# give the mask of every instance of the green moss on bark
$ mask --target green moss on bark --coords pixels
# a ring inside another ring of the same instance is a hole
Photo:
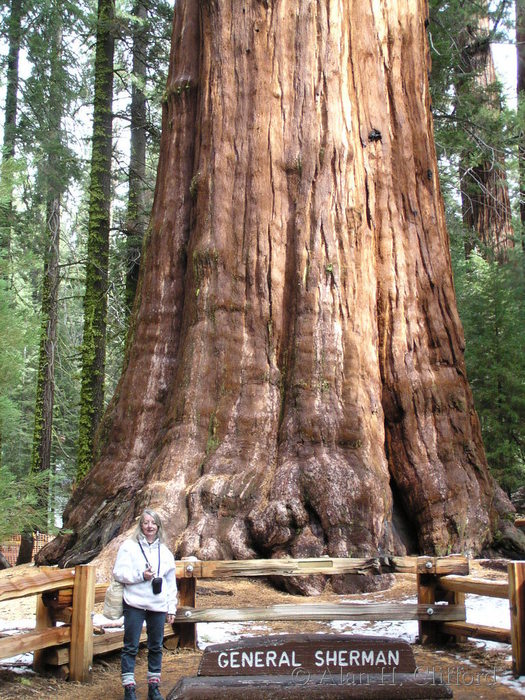
[[[91,174],[89,193],[88,253],[86,272],[86,287],[84,301],[84,333],[83,338],[79,430],[77,464],[77,480],[83,478],[92,466],[95,434],[102,417],[104,396],[105,353],[106,335],[111,181],[113,67],[114,43],[112,27],[114,11],[113,0],[99,0],[96,55],[95,62],[95,82]]]

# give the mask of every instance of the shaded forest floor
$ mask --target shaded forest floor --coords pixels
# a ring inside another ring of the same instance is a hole
[[[525,681],[523,677],[511,687],[501,682],[504,676],[508,680],[511,667],[509,646],[495,646],[491,645],[482,646],[472,640],[464,644],[436,647],[413,646],[417,666],[421,671],[434,672],[448,680],[457,700],[483,700],[516,699],[525,697]],[[9,670],[0,670],[0,699],[21,698],[56,698],[60,700],[101,700],[116,700],[122,698],[119,652],[94,659],[92,683],[85,685],[62,680],[53,675],[39,676],[29,673],[19,674]],[[234,607],[306,602],[304,598],[277,591],[267,583],[259,579],[237,581],[200,581],[197,590],[197,604],[203,607]],[[162,685],[163,695],[167,694],[181,677],[196,674],[202,651],[195,651],[166,649],[164,653]],[[243,625],[241,634],[245,636],[289,632],[335,632],[328,622],[282,622],[249,624]],[[393,587],[385,591],[367,594],[367,599],[375,602],[400,600],[416,594],[415,576],[398,576]],[[147,652],[141,648],[137,663],[138,700],[146,699]],[[473,571],[472,575],[487,578],[498,578],[503,575],[497,571]],[[339,597],[327,590],[315,601],[324,602],[335,602]],[[24,618],[16,608],[14,600],[9,614]],[[5,603],[0,611],[0,618],[6,619]],[[359,596],[345,596],[345,599],[359,599]],[[30,602],[26,599],[20,603],[27,606]],[[222,641],[214,637],[213,641]]]

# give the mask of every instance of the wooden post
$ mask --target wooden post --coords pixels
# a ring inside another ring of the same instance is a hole
[[[182,558],[180,563],[183,567],[182,571],[178,570],[179,577],[177,578],[178,594],[178,608],[183,607],[196,608],[196,579],[202,575],[201,567],[202,563],[194,557]],[[185,648],[196,649],[197,637],[196,623],[189,622],[185,623],[174,623],[172,627],[180,647]]]
[[[183,578],[178,581],[178,603],[179,607],[189,607],[194,608],[196,605],[196,578]],[[188,623],[176,624],[173,625],[174,630],[179,637],[179,647],[184,648],[196,649],[197,640],[196,623],[186,622]]]
[[[511,636],[513,663],[513,673],[517,676],[525,675],[525,561],[516,561],[508,564],[509,593],[509,598],[511,622]]]
[[[417,581],[418,603],[426,605],[430,611],[435,607],[436,599],[437,576],[436,575],[436,561],[434,557],[429,556],[427,557],[417,557]],[[438,638],[438,628],[434,622],[424,621],[420,620],[418,623],[419,631],[419,642],[423,645],[436,642]]]
[[[418,603],[427,605],[430,607],[435,606],[436,578],[433,574],[434,569],[432,557],[419,557],[417,565],[417,583]],[[431,623],[419,620],[418,624],[419,632],[419,643],[423,644],[427,644],[435,641],[436,627]]]
[[[462,591],[456,591],[444,590],[441,587],[441,577],[437,577],[436,601],[445,601],[449,604],[456,606],[461,606],[465,607],[466,599],[466,594]],[[439,626],[439,634],[449,639],[453,638],[458,643],[463,643],[469,640],[467,636],[459,634],[459,632],[452,635],[450,633],[443,630],[443,622]],[[466,609],[463,619],[463,621],[466,621]]]
[[[95,567],[84,565],[75,567],[75,577],[73,593],[73,609],[71,625],[70,662],[70,679],[74,681],[86,682],[90,680],[93,658],[93,615],[95,596]]]
[[[445,598],[449,604],[465,607],[466,603],[466,594],[462,592],[448,592]],[[454,635],[456,643],[464,643],[468,641],[468,636],[462,635]],[[466,621],[466,607],[464,620]]]
[[[39,594],[36,598],[36,618],[35,631],[43,630],[54,626],[55,624],[51,611],[43,602],[43,595]],[[45,667],[45,650],[35,650],[33,654],[33,670],[38,673],[44,671]]]
[[[418,603],[428,605],[429,611],[435,611],[435,605],[437,601],[445,601],[451,604],[465,606],[465,594],[461,592],[451,592],[440,590],[440,575],[438,575],[438,567],[439,559],[434,557],[424,557],[417,557],[417,577]],[[442,626],[439,622],[419,620],[419,643],[424,644],[444,642],[449,636],[442,631]],[[467,574],[468,572],[468,561],[467,563]],[[466,619],[466,614],[462,619]]]

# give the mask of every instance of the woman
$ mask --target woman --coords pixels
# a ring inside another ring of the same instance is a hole
[[[125,700],[136,700],[134,672],[140,637],[145,620],[147,629],[148,663],[148,700],[163,700],[159,690],[161,671],[163,635],[165,622],[173,623],[176,609],[177,595],[174,556],[162,542],[162,524],[157,512],[145,508],[133,536],[122,544],[118,552],[113,572],[114,579],[124,584],[123,602],[124,608],[124,643],[121,659],[122,680]]]

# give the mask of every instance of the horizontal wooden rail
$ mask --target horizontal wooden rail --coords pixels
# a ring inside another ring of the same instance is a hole
[[[3,571],[0,580],[0,601],[8,600],[56,590],[71,587],[74,581],[75,573],[75,569],[60,569],[53,567],[38,567],[30,566],[23,569],[23,576],[18,567]]]
[[[502,581],[493,581],[485,579],[449,575],[439,578],[439,588],[447,591],[467,593],[497,598],[508,599],[509,593],[508,582]]]
[[[266,576],[296,576],[318,574],[332,575],[353,574],[407,573],[411,574],[428,573],[440,575],[469,573],[469,560],[461,555],[444,557],[389,557],[365,558],[327,558],[251,560],[193,561],[177,562],[177,573],[179,577],[179,567],[183,567],[185,576],[191,575],[196,578],[220,578]]]
[[[178,608],[175,623],[184,623],[259,621],[347,620],[354,621],[409,620],[442,621],[465,620],[465,606],[376,603],[344,603],[340,604],[286,604],[263,607],[229,608],[210,608],[206,609],[188,608]]]
[[[467,636],[484,640],[510,644],[511,642],[511,634],[510,630],[483,625],[478,625],[466,622],[459,621],[455,622],[445,622],[440,626],[441,632],[454,636]]]
[[[124,631],[115,631],[102,634],[96,634],[93,639],[93,649],[94,655],[100,655],[123,648]],[[68,646],[58,646],[47,650],[44,657],[45,663],[55,666],[59,666],[68,664],[70,659]],[[175,636],[172,625],[166,624],[164,631],[164,640]],[[147,634],[145,630],[141,633],[140,642],[142,643],[147,640]]]
[[[32,631],[27,633],[14,635],[0,639],[0,658],[9,658],[16,655],[25,653],[38,649],[42,649],[70,642],[71,636],[71,628],[68,626],[52,627],[44,630]]]
[[[469,570],[468,559],[460,555],[440,558],[432,557],[394,557],[372,558],[326,558],[258,560],[223,560],[219,561],[177,560],[176,565],[176,575],[178,579],[187,578],[227,578],[269,576],[275,575],[284,576],[295,576],[317,574],[333,575],[356,574],[406,573],[410,574],[425,573],[434,573],[440,575],[455,574],[467,574]],[[73,589],[61,585],[61,590],[57,590],[46,597],[46,606],[57,608],[72,606]],[[103,603],[108,583],[98,583],[95,588],[95,603]]]
[[[73,588],[64,588],[58,591],[51,591],[50,594],[46,594],[44,598],[46,606],[53,608],[65,608],[72,605],[73,597]],[[100,583],[95,585],[95,603],[104,603],[105,594],[109,584],[107,583]]]

